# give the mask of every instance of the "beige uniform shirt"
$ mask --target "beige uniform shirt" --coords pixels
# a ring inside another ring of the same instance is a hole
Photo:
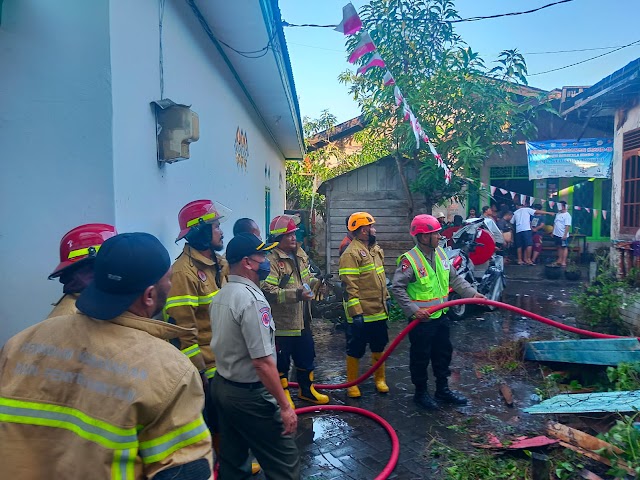
[[[67,315],[78,313],[78,311],[75,305],[77,299],[79,295],[75,294],[65,294],[58,302],[54,304],[54,308],[50,313],[47,318],[50,318]]]
[[[275,359],[275,326],[269,304],[259,286],[241,276],[229,275],[228,283],[224,285],[213,299],[210,311],[212,327],[211,349],[216,352],[218,374],[229,380],[242,383],[250,383],[260,381],[251,359],[262,358],[271,355]]]

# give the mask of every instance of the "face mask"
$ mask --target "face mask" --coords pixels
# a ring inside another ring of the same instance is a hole
[[[260,263],[257,272],[259,280],[259,281],[263,281],[269,276],[270,272],[270,262],[267,258],[264,261]]]

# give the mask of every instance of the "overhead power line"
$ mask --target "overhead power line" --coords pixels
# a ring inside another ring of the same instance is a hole
[[[505,14],[498,14],[486,16],[479,16],[446,21],[446,23],[452,23],[471,22],[490,19],[528,14],[532,13],[557,5],[574,1],[575,0],[560,0],[537,8],[525,11],[504,13]],[[335,24],[293,24],[283,20],[281,25],[284,27],[303,27],[326,28],[334,28],[338,26]]]
[[[623,46],[617,48],[613,50],[584,60],[567,65],[560,67],[541,72],[533,73],[527,76],[533,76],[545,74],[561,70],[568,68],[585,63],[610,54],[618,51],[635,45],[640,44],[640,39],[633,42]]]
[[[625,47],[617,45],[613,46],[594,47],[588,48],[574,49],[551,51],[529,52],[522,52],[523,55],[533,55],[554,54],[558,54],[571,53],[592,51],[605,50],[610,50],[622,47]],[[286,42],[290,45],[295,45],[315,49],[339,53],[344,54],[346,50],[342,49],[334,49],[312,45],[305,44],[294,42]]]

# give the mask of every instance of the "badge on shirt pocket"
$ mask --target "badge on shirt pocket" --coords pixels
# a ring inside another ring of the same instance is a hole
[[[198,278],[203,282],[206,282],[207,278],[207,276],[205,272],[201,270],[198,270],[197,273]]]

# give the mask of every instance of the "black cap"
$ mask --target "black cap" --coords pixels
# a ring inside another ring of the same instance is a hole
[[[265,253],[278,245],[278,242],[272,243],[263,242],[259,237],[249,233],[240,233],[231,239],[227,246],[226,253],[226,259],[231,264],[237,263],[245,257],[257,253]]]
[[[142,293],[150,286],[154,285],[167,273],[171,264],[169,255],[166,249],[156,237],[147,233],[126,233],[114,236],[105,241],[96,255],[94,266],[94,279],[81,294],[76,303],[78,310],[91,317],[102,320],[110,320],[125,312]]]

